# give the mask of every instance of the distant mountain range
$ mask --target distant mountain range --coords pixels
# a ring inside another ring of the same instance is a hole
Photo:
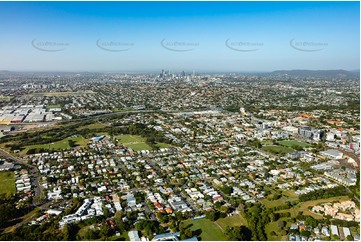
[[[357,70],[353,71],[339,70],[278,70],[268,73],[271,75],[287,75],[295,77],[326,77],[331,78],[333,77],[338,78],[354,78],[359,76],[361,71]]]

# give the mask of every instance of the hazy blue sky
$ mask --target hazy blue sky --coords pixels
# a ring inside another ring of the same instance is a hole
[[[71,71],[105,71],[156,70],[167,69],[175,71],[185,70],[208,71],[268,71],[282,69],[358,69],[360,64],[360,49],[359,2],[0,2],[0,70]]]

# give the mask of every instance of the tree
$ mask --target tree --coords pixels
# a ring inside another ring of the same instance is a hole
[[[221,205],[220,212],[221,212],[225,214],[227,214],[229,210],[229,207],[224,205],[222,207]]]
[[[317,227],[318,222],[312,217],[310,216],[306,218],[305,224],[308,225],[312,226],[313,228]]]
[[[193,236],[193,231],[190,229],[188,228],[184,230],[181,230],[180,235],[181,240],[186,240],[184,239],[192,238]]]
[[[225,186],[227,185],[223,186],[219,189],[223,192],[223,193],[229,195],[233,192],[233,188],[230,186]]]
[[[103,222],[100,229],[100,235],[102,238],[103,239],[104,239],[110,236],[110,231],[109,226],[105,223],[107,222]]]
[[[241,213],[244,213],[244,208],[245,208],[244,204],[240,203],[238,207],[238,211]]]
[[[312,234],[310,232],[306,230],[302,230],[300,233],[300,235],[306,237],[308,237]]]
[[[78,231],[78,226],[74,224],[65,224],[62,230],[63,236],[63,240],[68,241],[72,240],[76,240],[76,235]]]
[[[335,234],[334,233],[331,237],[332,239],[338,241],[339,239],[339,237]]]
[[[97,233],[93,230],[89,229],[84,235],[84,239],[89,240],[97,240],[99,237],[98,233]]]
[[[252,234],[251,230],[244,226],[238,226],[234,227],[227,227],[225,233],[229,240],[236,241],[250,241],[252,238]]]
[[[346,238],[347,241],[353,241],[354,240],[352,236],[350,235],[349,234]]]
[[[120,231],[124,231],[126,230],[125,225],[122,219],[123,215],[124,214],[120,211],[118,211],[115,213],[115,217],[114,220],[117,226]]]
[[[207,211],[206,214],[206,218],[211,220],[212,221],[218,220],[217,219],[216,212],[214,211]]]
[[[269,217],[270,217],[271,222],[276,221],[279,219],[279,214],[277,213],[272,213],[274,212],[270,213]]]
[[[109,210],[103,205],[102,204],[102,208],[104,215],[105,218],[109,218],[110,216]]]
[[[69,139],[68,141],[69,147],[75,147],[76,146],[76,142],[73,140]]]
[[[221,202],[219,201],[218,201],[214,204],[214,208],[217,210],[219,210],[221,206]]]
[[[10,191],[5,194],[5,199],[7,199],[7,200],[11,199],[12,195],[12,193]]]

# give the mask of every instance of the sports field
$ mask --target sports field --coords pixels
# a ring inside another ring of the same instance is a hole
[[[294,145],[304,147],[309,147],[312,145],[303,142],[292,140],[286,140],[277,142],[279,144],[283,146],[289,147],[296,146]]]
[[[138,135],[119,135],[114,137],[117,138],[121,144],[127,147],[131,148],[136,151],[143,150],[152,150],[152,147],[147,144],[146,143],[146,138],[142,137]]]
[[[295,151],[291,148],[282,146],[274,145],[271,145],[267,146],[263,146],[262,149],[269,152],[273,153],[277,153],[286,154],[290,152]]]
[[[69,140],[71,140],[75,141],[77,145],[84,146],[86,146],[88,141],[88,140],[83,137],[79,135],[75,136],[77,137],[69,137],[65,139],[55,142],[45,144],[33,145],[26,146],[24,147],[25,149],[20,152],[20,154],[25,155],[29,149],[38,148],[43,148],[46,150],[52,150],[57,151],[69,149],[71,148],[69,145]]]

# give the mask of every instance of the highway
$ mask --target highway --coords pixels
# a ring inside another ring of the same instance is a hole
[[[9,125],[15,126],[32,125],[44,125],[44,127],[51,126],[58,123],[63,122],[70,122],[68,123],[74,122],[81,121],[103,117],[115,115],[127,114],[138,113],[170,113],[187,112],[206,111],[212,109],[192,110],[154,110],[150,109],[152,110],[139,110],[123,111],[107,113],[97,114],[85,117],[67,120],[56,121],[42,122],[21,123],[10,123]],[[17,131],[12,131],[15,132]]]

